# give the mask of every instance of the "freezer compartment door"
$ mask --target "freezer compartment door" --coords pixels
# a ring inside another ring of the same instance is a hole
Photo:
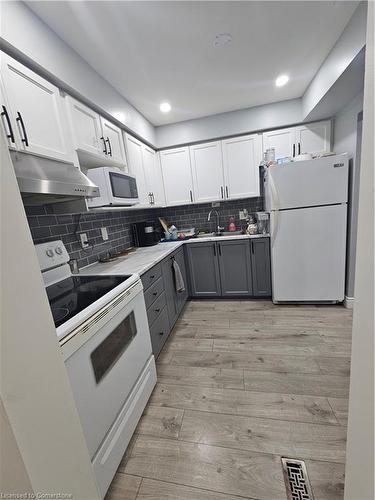
[[[277,302],[284,301],[342,301],[344,297],[346,242],[346,232],[347,204],[333,206],[291,210],[271,213],[271,243],[273,300]]]
[[[266,194],[268,210],[274,210],[325,205],[343,203],[347,203],[348,191],[348,155],[336,155],[329,157],[309,161],[297,162],[279,166],[273,166],[269,168],[268,174],[266,182],[268,195]]]

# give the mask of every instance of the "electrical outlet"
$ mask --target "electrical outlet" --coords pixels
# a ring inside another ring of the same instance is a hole
[[[102,239],[105,241],[109,239],[107,229],[106,227],[102,227],[101,230]]]
[[[244,209],[239,211],[239,219],[242,220],[246,220],[248,217],[248,213],[247,209]]]
[[[220,207],[220,202],[212,202],[211,205],[213,208],[216,208]]]
[[[89,246],[88,238],[86,233],[80,233],[80,237],[81,245],[82,248],[88,248]]]

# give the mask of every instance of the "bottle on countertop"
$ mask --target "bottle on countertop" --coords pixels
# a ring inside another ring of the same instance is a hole
[[[253,235],[258,234],[258,228],[257,224],[252,216],[249,217],[246,233],[249,235]]]
[[[232,216],[230,216],[229,221],[228,229],[231,233],[232,232],[236,231],[235,218]]]

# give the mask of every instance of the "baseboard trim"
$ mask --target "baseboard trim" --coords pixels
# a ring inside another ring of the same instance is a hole
[[[344,307],[349,309],[353,309],[354,305],[354,297],[349,297],[345,296],[344,303]]]

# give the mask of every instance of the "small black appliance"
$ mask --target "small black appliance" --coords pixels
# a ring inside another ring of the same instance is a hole
[[[160,236],[159,231],[155,229],[155,224],[152,222],[143,221],[143,222],[134,223],[132,226],[133,233],[134,245],[140,247],[151,246],[157,244],[160,240]]]

